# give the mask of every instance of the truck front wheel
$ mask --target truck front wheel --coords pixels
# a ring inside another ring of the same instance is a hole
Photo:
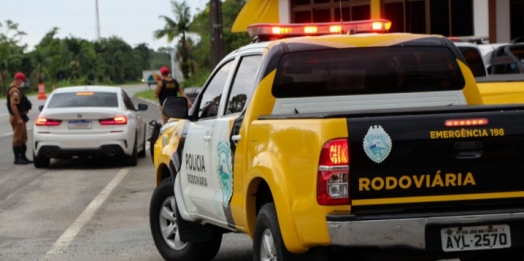
[[[176,210],[176,201],[174,195],[173,181],[169,178],[163,180],[155,190],[150,203],[150,226],[153,239],[158,250],[161,255],[165,260],[190,261],[195,260],[208,261],[214,258],[220,247],[222,238],[222,234],[213,236],[211,240],[207,242],[184,242],[180,239],[180,235],[178,229]]]

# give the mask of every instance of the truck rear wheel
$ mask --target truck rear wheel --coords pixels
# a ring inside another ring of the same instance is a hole
[[[277,215],[274,203],[265,203],[260,210],[256,220],[253,245],[253,260],[256,261],[272,260],[283,261],[291,260],[292,256],[287,250],[283,242],[277,217]]]
[[[156,247],[161,255],[165,260],[190,261],[194,260],[205,261],[212,260],[217,254],[221,244],[222,234],[214,235],[210,241],[204,242],[184,242],[180,239],[180,235],[178,229],[176,210],[176,201],[174,195],[173,181],[169,178],[163,180],[155,190],[150,203],[150,226],[153,239]]]
[[[328,256],[327,249],[322,247],[310,249],[310,250],[303,254],[294,254],[289,252],[285,246],[281,234],[276,211],[274,203],[266,203],[261,208],[257,217],[255,227],[253,245],[253,261],[265,261],[269,260],[284,261],[296,260],[305,261],[328,261]]]

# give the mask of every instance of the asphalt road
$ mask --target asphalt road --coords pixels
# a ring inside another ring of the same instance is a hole
[[[0,108],[0,261],[18,260],[116,260],[130,261],[137,260],[162,260],[155,247],[150,232],[148,215],[150,198],[154,189],[153,167],[148,149],[147,158],[139,159],[137,167],[123,167],[115,161],[78,159],[64,160],[52,160],[50,169],[35,169],[33,165],[14,165],[11,144],[12,131],[8,121],[8,114],[5,105]],[[225,234],[220,252],[214,260],[221,261],[245,261],[252,260],[251,241],[247,236],[240,234]],[[160,118],[159,106],[149,102],[149,109],[141,114],[147,121]],[[43,105],[45,101],[30,97],[34,107],[29,115],[31,120],[28,124],[28,129],[32,126],[38,113],[37,105]],[[125,87],[126,92],[132,97],[138,91],[146,90],[145,85]],[[135,98],[134,104],[146,102]],[[29,145],[32,140],[32,133],[29,129]]]

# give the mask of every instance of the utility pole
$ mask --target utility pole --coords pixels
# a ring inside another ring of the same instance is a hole
[[[214,68],[220,61],[224,57],[222,30],[222,19],[221,4],[221,0],[210,0],[210,6],[211,18],[210,16],[212,34],[211,35],[211,57],[212,55],[211,64],[211,68]]]
[[[101,37],[100,28],[99,13],[98,4],[98,0],[95,0],[96,16],[96,41],[99,41]]]

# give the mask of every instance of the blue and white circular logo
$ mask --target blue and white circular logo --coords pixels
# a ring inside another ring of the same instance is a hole
[[[366,154],[370,159],[376,163],[380,163],[384,161],[388,156],[391,151],[392,147],[392,142],[390,137],[380,125],[376,125],[370,127],[367,133],[364,138],[363,143],[363,147]]]
[[[231,199],[233,190],[233,176],[231,156],[231,151],[229,142],[225,142],[221,141],[218,146],[218,151],[217,155],[218,159],[218,164],[217,171],[219,175],[219,179],[222,190],[222,195],[223,197],[222,202],[225,208]]]

